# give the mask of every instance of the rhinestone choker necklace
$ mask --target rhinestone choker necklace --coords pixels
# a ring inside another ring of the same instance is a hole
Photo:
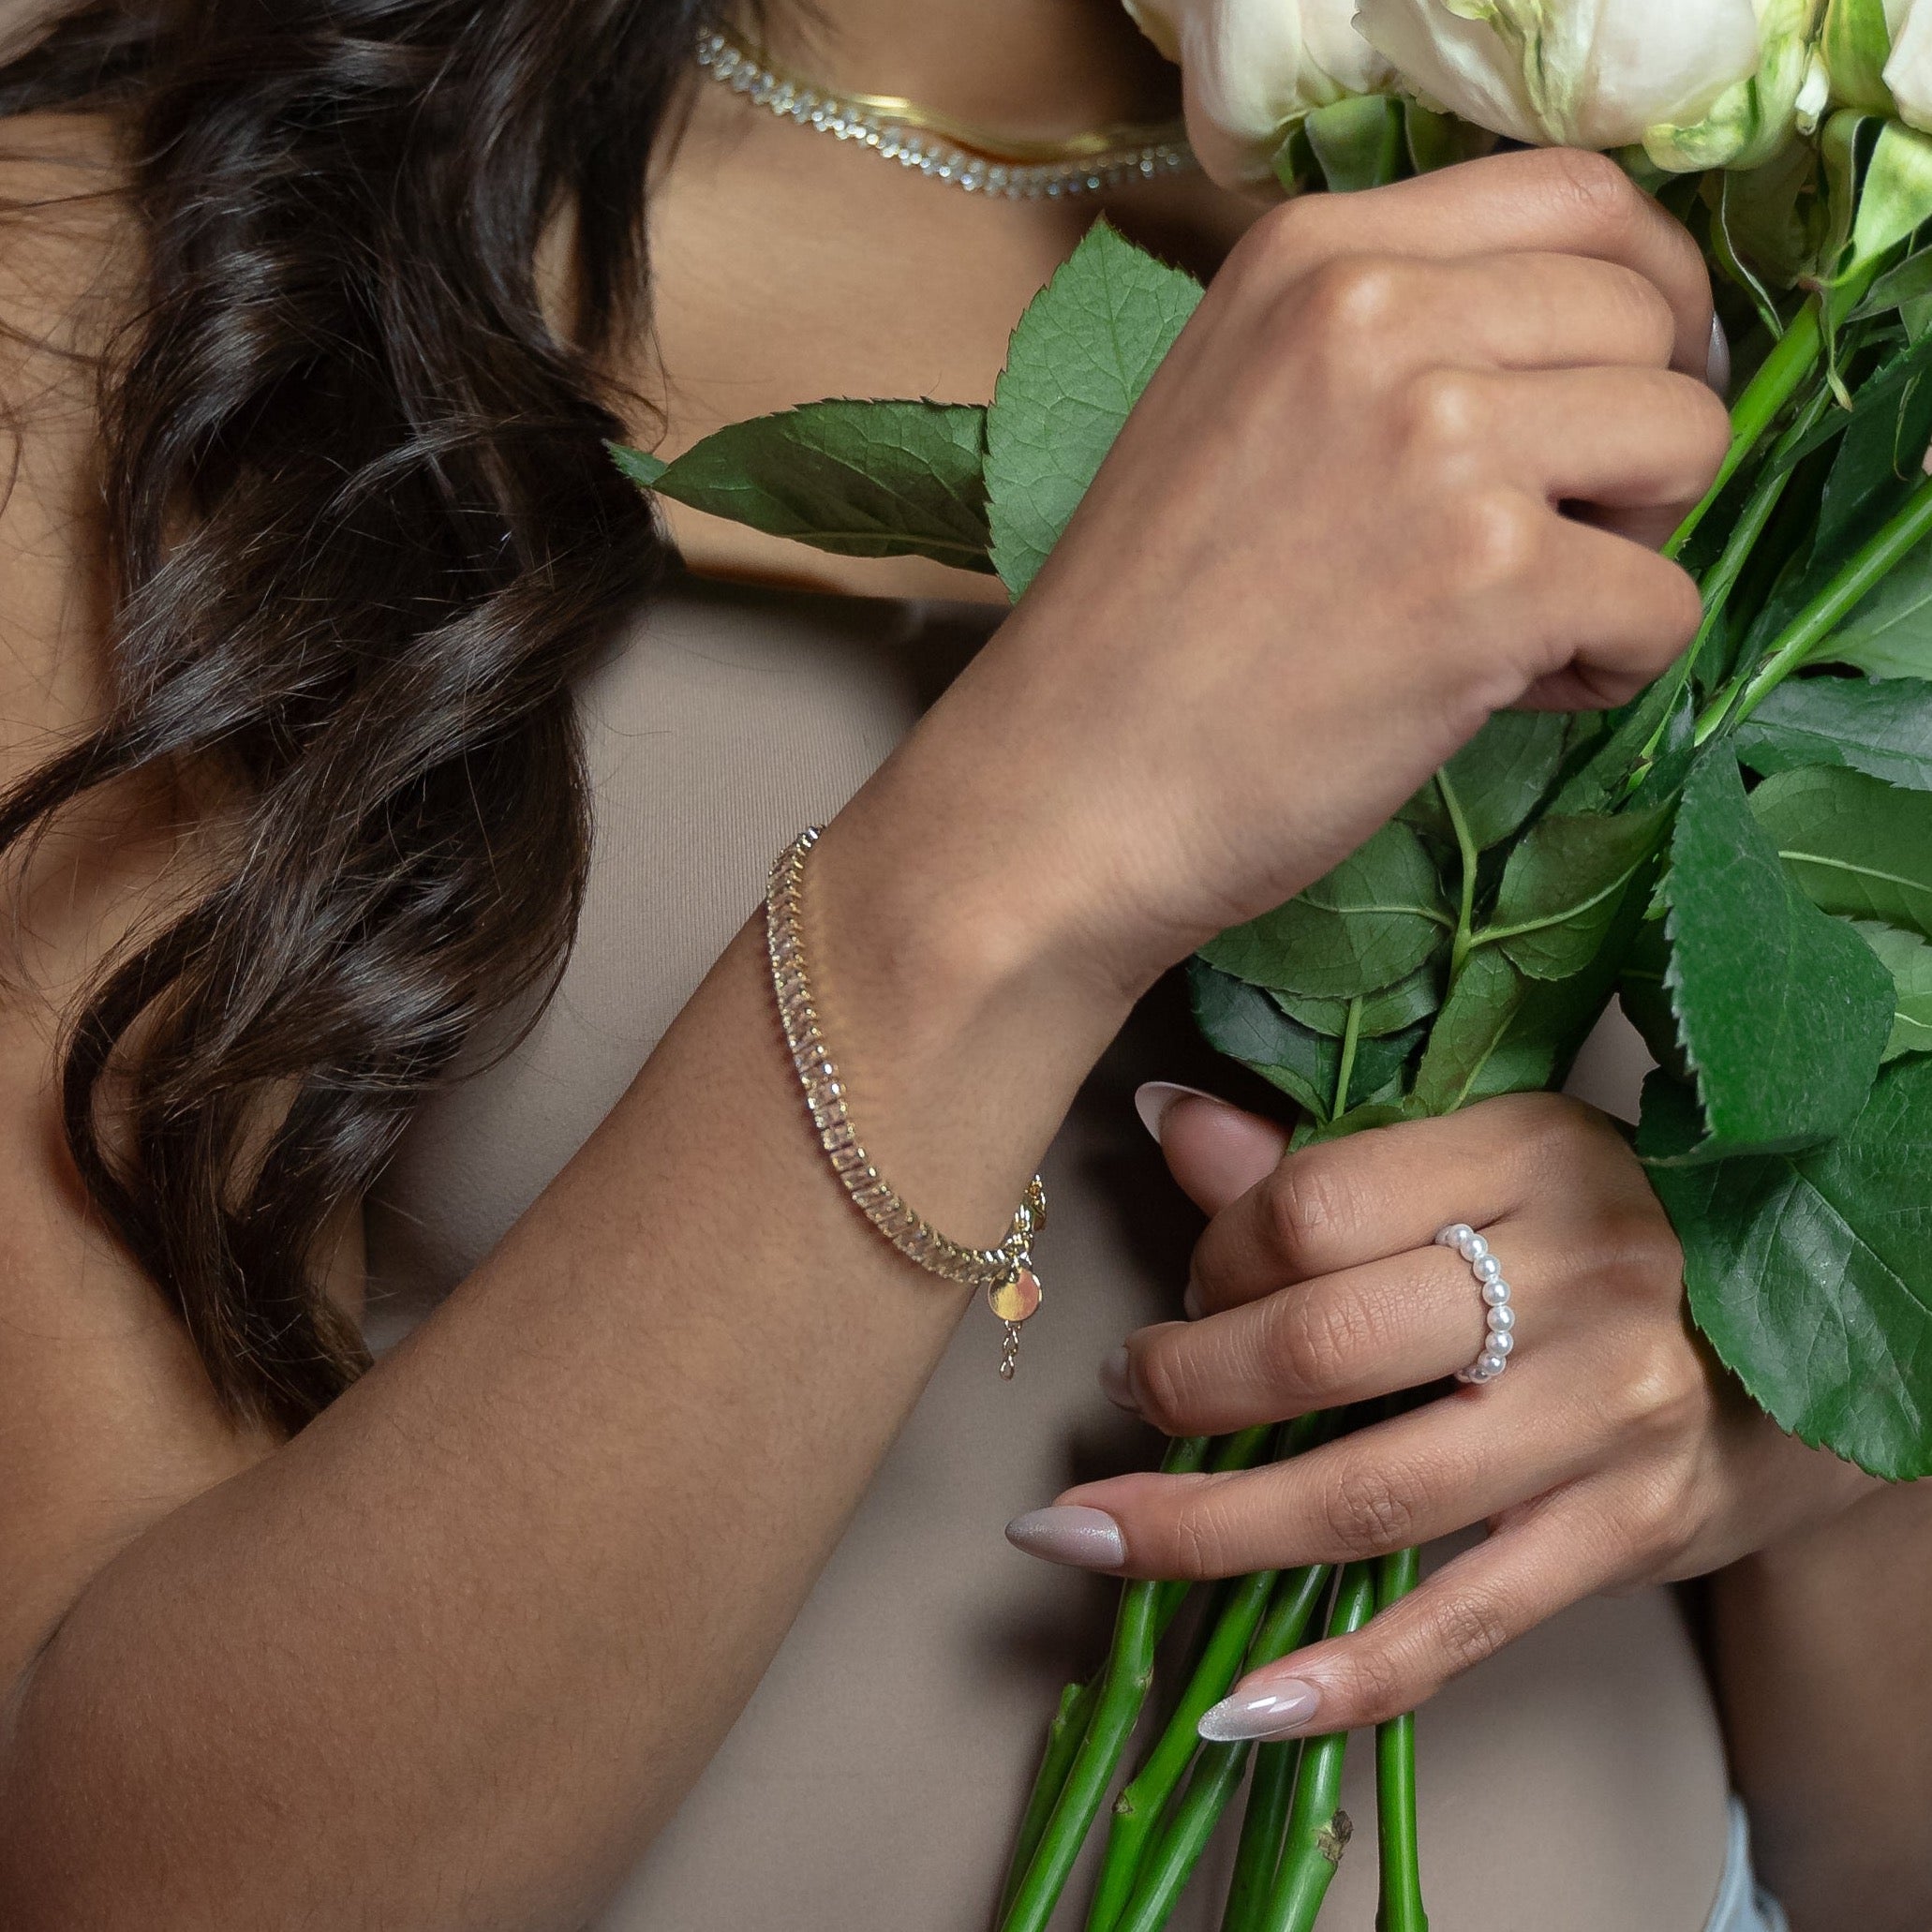
[[[1030,142],[991,135],[899,97],[838,93],[803,82],[763,63],[749,46],[721,29],[702,33],[696,56],[699,67],[717,82],[775,114],[862,146],[921,173],[972,192],[1013,200],[1056,199],[1092,193],[1189,171],[1197,165],[1181,123],[1109,127],[1063,141]]]

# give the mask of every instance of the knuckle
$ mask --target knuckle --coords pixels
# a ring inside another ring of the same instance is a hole
[[[1546,538],[1544,507],[1521,492],[1501,487],[1459,493],[1447,507],[1443,548],[1449,583],[1465,598],[1481,598],[1523,581],[1535,572]]]
[[[1415,1511],[1387,1473],[1368,1464],[1346,1467],[1332,1481],[1325,1504],[1328,1529],[1337,1553],[1347,1559],[1375,1555],[1408,1547],[1414,1540]]]
[[[1660,290],[1648,278],[1632,270],[1618,270],[1610,280],[1618,291],[1621,325],[1628,331],[1641,361],[1660,367],[1669,364],[1675,346],[1676,318]]]
[[[1459,468],[1465,453],[1483,442],[1490,411],[1489,384],[1475,371],[1435,364],[1411,376],[1401,396],[1401,435],[1410,452],[1439,463],[1447,460]]]
[[[1187,1424],[1193,1377],[1186,1373],[1183,1356],[1158,1335],[1140,1347],[1134,1368],[1134,1391],[1144,1419],[1166,1434],[1176,1436],[1190,1434]]]
[[[1624,1295],[1637,1300],[1664,1302],[1674,1308],[1683,1295],[1683,1250],[1672,1227],[1661,1213],[1642,1208],[1614,1214],[1604,1226],[1597,1245],[1597,1270]]]
[[[1647,1578],[1674,1564],[1689,1550],[1696,1533],[1692,1511],[1685,1507],[1679,1485],[1661,1472],[1647,1475],[1627,1485],[1621,1499],[1608,1509],[1605,1530],[1618,1556],[1618,1573],[1629,1578]]]
[[[1320,1400],[1353,1381],[1356,1366],[1377,1353],[1376,1323],[1367,1305],[1358,1297],[1333,1293],[1309,1294],[1285,1290],[1274,1299],[1270,1353],[1288,1393]]]
[[[1695,1433],[1710,1403],[1710,1389],[1694,1347],[1680,1324],[1673,1322],[1627,1345],[1615,1387],[1615,1403],[1624,1436],[1646,1441],[1681,1440]]]
[[[1200,1491],[1181,1508],[1173,1528],[1173,1553],[1177,1575],[1194,1579],[1215,1578],[1234,1573],[1243,1566],[1235,1556],[1235,1535],[1225,1494],[1214,1487]]]
[[[1435,1612],[1434,1633],[1434,1644],[1446,1668],[1444,1675],[1456,1675],[1490,1659],[1505,1647],[1512,1635],[1501,1603],[1482,1590],[1464,1590],[1447,1595]]]
[[[1606,155],[1576,149],[1547,149],[1543,164],[1546,190],[1556,204],[1587,235],[1597,240],[1614,239],[1635,227],[1642,213],[1641,193],[1621,167]]]
[[[1307,275],[1301,295],[1302,325],[1326,343],[1345,345],[1352,352],[1379,338],[1414,310],[1409,294],[1410,268],[1392,258],[1359,255],[1330,260]]]
[[[1383,1644],[1372,1641],[1362,1643],[1348,1662],[1352,1682],[1351,1704],[1366,1722],[1394,1716],[1420,1702],[1417,1689],[1398,1657]]]
[[[1349,1191],[1337,1164],[1319,1151],[1311,1150],[1282,1163],[1267,1181],[1263,1201],[1268,1235],[1278,1260],[1299,1272],[1333,1242],[1337,1230],[1347,1226],[1350,1213]]]

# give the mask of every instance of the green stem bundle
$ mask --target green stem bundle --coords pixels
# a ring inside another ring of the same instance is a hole
[[[1347,1738],[1345,1731],[1305,1740],[1277,1879],[1260,1923],[1259,1932],[1311,1932],[1352,1831],[1352,1824],[1338,1806]],[[1341,1575],[1325,1635],[1331,1638],[1354,1633],[1367,1624],[1376,1605],[1376,1564],[1366,1562],[1349,1565]]]
[[[1415,1722],[1413,1714],[1403,1714],[1377,1727],[1377,1809],[1381,1883],[1376,1932],[1428,1932],[1428,1922],[1421,1899],[1416,1805]],[[1419,1552],[1410,1549],[1383,1557],[1376,1566],[1376,1612],[1385,1611],[1415,1588],[1419,1575]]]

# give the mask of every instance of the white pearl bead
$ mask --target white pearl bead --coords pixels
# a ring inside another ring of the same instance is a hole
[[[1486,1253],[1472,1262],[1473,1271],[1479,1281],[1491,1282],[1500,1277],[1502,1271],[1500,1263],[1494,1255]]]
[[[1449,1225],[1439,1230],[1434,1239],[1435,1244],[1449,1247],[1458,1247],[1464,1239],[1473,1237],[1475,1231],[1465,1224],[1457,1223]]]
[[[1479,1362],[1460,1374],[1459,1379],[1472,1385],[1479,1385],[1494,1378],[1492,1373],[1485,1371]]]
[[[1492,1376],[1499,1375],[1507,1366],[1507,1357],[1488,1350],[1479,1360],[1478,1367],[1484,1370]]]
[[[1478,1264],[1490,1254],[1489,1246],[1485,1239],[1472,1230],[1467,1230],[1458,1240],[1456,1244],[1458,1251],[1465,1261],[1473,1265]]]
[[[1510,1300],[1510,1290],[1508,1283],[1500,1278],[1484,1281],[1481,1290],[1483,1302],[1492,1307],[1500,1307]]]
[[[1513,1308],[1506,1303],[1487,1307],[1486,1319],[1488,1328],[1494,1332],[1506,1332],[1513,1329],[1515,1318]]]
[[[1486,1353],[1507,1357],[1513,1349],[1514,1342],[1513,1335],[1508,1331],[1496,1331],[1492,1333],[1487,1347]]]

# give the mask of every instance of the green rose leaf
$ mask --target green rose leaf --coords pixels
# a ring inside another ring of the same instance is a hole
[[[634,483],[696,509],[834,553],[867,557],[916,555],[966,569],[991,571],[983,469],[987,412],[980,408],[919,401],[828,400],[728,425],[669,462],[620,445],[611,445],[614,460]]]
[[[1433,864],[1413,830],[1391,821],[1321,880],[1280,908],[1219,935],[1201,949],[1203,958],[1225,973],[1275,991],[1345,1000],[1392,986],[1417,971],[1447,937],[1453,925]]]
[[[1685,1057],[1696,1079],[1706,1132],[1696,1145],[1641,1137],[1639,1150],[1654,1160],[1707,1161],[1743,1151],[1771,1152],[1814,1145],[1844,1130],[1857,1115],[1875,1079],[1895,1004],[1890,977],[1859,935],[1810,904],[1787,877],[1775,844],[1753,816],[1735,762],[1722,754],[1705,757],[1687,786],[1673,836],[1666,886],[1671,959],[1664,977]]]
[[[1442,1115],[1499,1090],[1484,1080],[1523,1003],[1528,982],[1499,952],[1485,949],[1471,956],[1430,1032],[1413,1091],[1417,1104],[1434,1115]]]
[[[1734,1158],[1705,1167],[1654,1170],[1652,1179],[1683,1243],[1690,1311],[1720,1357],[1779,1426],[1885,1479],[1907,1479],[1932,1474],[1932,1059],[1914,1057],[1886,1068],[1862,1112],[1843,1137],[1808,1152]]]
[[[1097,223],[1025,312],[1014,333],[988,420],[986,473],[993,562],[1015,598],[1023,592],[1059,539],[1137,398],[1201,297],[1200,284],[1130,243],[1105,221]]]
[[[1841,663],[1863,671],[1874,678],[1932,678],[1932,544],[1912,552],[1872,589],[1818,652],[1816,661]]]
[[[1520,970],[1535,978],[1559,980],[1581,971],[1594,959],[1622,903],[1624,888],[1656,851],[1671,814],[1668,805],[1608,814],[1553,815],[1538,822],[1508,856],[1492,920],[1479,941],[1498,945]]]
[[[1864,773],[1842,768],[1818,767],[1790,771],[1766,780],[1750,796],[1755,815],[1775,841],[1791,873],[1817,906],[1846,917],[1873,919],[1932,936],[1932,794],[1899,790]]]
[[[1301,1105],[1319,1122],[1327,1122],[1332,1113],[1341,1066],[1341,1041],[1305,1027],[1283,1012],[1264,990],[1223,973],[1198,958],[1189,961],[1188,981],[1196,1021],[1211,1046],[1246,1065]],[[1349,1081],[1351,1096],[1360,1102],[1398,1095],[1400,1077],[1422,1033],[1419,1026],[1401,1033],[1360,1041]]]
[[[1426,965],[1399,982],[1361,996],[1358,1030],[1360,1038],[1374,1038],[1403,1031],[1434,1014],[1442,1002],[1437,974],[1434,968]],[[1351,1001],[1276,991],[1271,996],[1292,1018],[1314,1031],[1340,1038],[1347,1029]]]
[[[1806,766],[1842,765],[1906,788],[1932,791],[1932,684],[1906,678],[1882,679],[1822,677],[1794,679],[1774,689],[1733,734],[1733,745],[1741,760],[1761,774],[1771,775]]]
[[[1477,851],[1486,850],[1513,835],[1541,802],[1561,765],[1568,737],[1568,720],[1560,713],[1506,711],[1497,713],[1402,810],[1401,818],[1449,841],[1455,840],[1454,822],[1449,810],[1451,799]]]
[[[1893,1026],[1883,1053],[1887,1062],[1910,1053],[1932,1052],[1932,945],[1915,934],[1875,922],[1856,921],[1853,925],[1893,975],[1896,998]]]

